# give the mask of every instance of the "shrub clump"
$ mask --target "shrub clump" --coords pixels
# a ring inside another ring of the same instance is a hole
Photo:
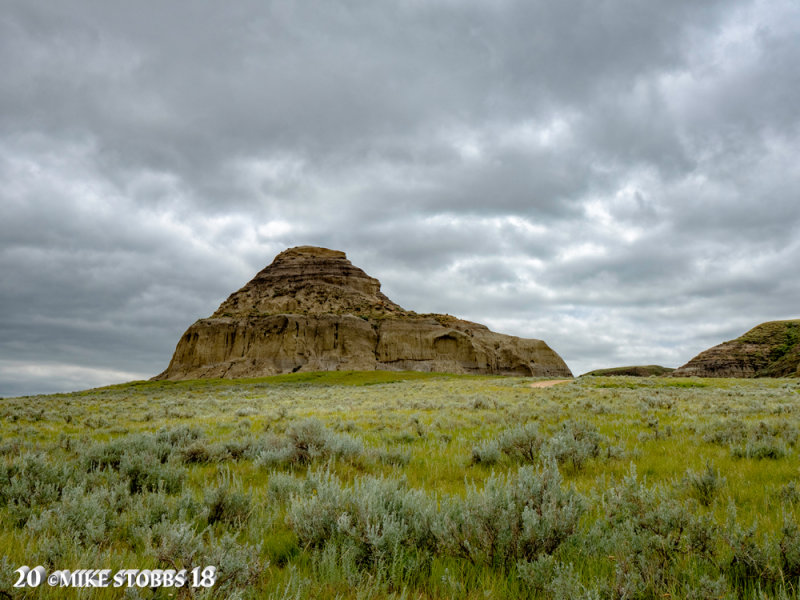
[[[42,455],[28,453],[13,463],[0,466],[0,507],[6,507],[11,522],[19,527],[23,527],[31,516],[60,499],[65,488],[73,483],[74,475],[66,465],[53,465]]]
[[[129,502],[124,490],[98,488],[90,491],[83,485],[66,487],[59,502],[31,517],[27,524],[30,530],[41,535],[58,537],[63,531],[68,531],[72,540],[79,545],[99,545],[107,541],[109,533],[115,521],[117,508],[122,508]]]
[[[308,474],[313,486],[310,493],[292,495],[287,514],[287,524],[296,535],[301,546],[319,552],[318,557],[335,555],[336,562],[344,561],[360,572],[378,573],[398,583],[423,574],[433,556],[465,557],[472,563],[510,569],[517,562],[552,553],[575,532],[584,509],[583,499],[573,491],[562,489],[562,480],[556,464],[551,462],[539,471],[530,466],[521,467],[515,475],[491,475],[482,489],[472,486],[464,497],[446,497],[440,501],[420,490],[407,489],[402,481],[372,477],[356,478],[351,488],[344,485],[330,472]]]
[[[603,597],[598,589],[589,589],[582,584],[572,564],[565,564],[556,560],[552,555],[543,555],[532,561],[520,561],[517,565],[517,575],[529,593],[552,600],[599,600]]]
[[[411,454],[407,451],[400,448],[392,448],[384,447],[373,450],[372,453],[378,461],[384,464],[394,466],[407,466],[411,460]]]
[[[721,476],[718,469],[714,469],[710,462],[707,462],[705,468],[702,472],[697,473],[690,469],[687,470],[682,481],[683,484],[698,501],[701,505],[706,507],[710,506],[721,488],[727,480]]]
[[[346,435],[336,434],[325,428],[321,421],[315,418],[310,418],[293,424],[288,429],[284,437],[272,437],[262,441],[264,448],[259,454],[257,460],[258,465],[270,467],[285,464],[306,465],[317,459],[323,459],[332,457],[343,458],[353,458],[363,453],[363,446],[360,441]]]
[[[598,457],[601,453],[602,445],[606,446],[609,456],[618,453],[617,449],[608,446],[608,439],[597,431],[596,427],[588,423],[572,421],[566,421],[549,439],[541,434],[536,423],[531,423],[513,428],[504,432],[496,439],[487,440],[472,449],[472,463],[492,465],[498,463],[503,455],[508,456],[512,461],[530,464],[536,464],[544,459],[551,458],[561,465],[567,465],[576,470],[581,470],[589,459]]]
[[[228,486],[223,484],[208,491],[205,496],[205,505],[207,512],[207,521],[209,525],[220,522],[236,526],[240,526],[250,517],[252,500],[250,496],[238,489],[232,489]]]
[[[548,440],[543,453],[553,458],[560,464],[569,464],[574,470],[581,470],[589,458],[595,458],[599,456],[601,449],[601,444],[609,440],[600,434],[594,426],[588,423],[572,421],[566,421],[558,432]]]
[[[288,526],[297,536],[300,546],[318,551],[317,559],[333,563],[351,573],[379,573],[382,580],[391,580],[397,583],[422,574],[437,546],[437,540],[434,534],[435,502],[422,491],[406,489],[400,481],[373,477],[357,478],[351,487],[344,486],[337,477],[326,471],[309,475],[310,494],[292,496],[286,518]]]
[[[502,456],[500,445],[497,440],[490,439],[477,446],[473,447],[472,452],[472,464],[478,464],[493,465],[497,463],[501,460]]]
[[[215,597],[238,597],[233,595],[246,589],[254,584],[259,576],[268,565],[260,560],[260,545],[243,544],[237,541],[233,534],[226,532],[217,537],[212,529],[197,533],[189,523],[171,523],[165,520],[153,527],[150,552],[163,568],[191,570],[195,567],[204,567],[211,565],[217,566],[216,579],[213,590]]]
[[[519,560],[528,560],[553,552],[576,531],[580,517],[584,511],[584,500],[571,489],[562,489],[562,479],[555,462],[548,461],[539,471],[530,466],[520,467],[515,476],[491,474],[480,491],[472,485],[464,499],[451,498],[446,502],[438,524],[437,535],[440,544],[452,555],[463,557],[474,563],[507,567]]]
[[[149,454],[124,454],[118,470],[128,479],[128,485],[131,495],[147,491],[152,492],[160,490],[170,494],[176,494],[182,490],[186,477],[186,470],[178,465],[170,463],[162,464]]]
[[[786,422],[770,423],[763,421],[755,423],[747,423],[737,419],[728,419],[717,423],[707,428],[702,437],[703,442],[721,445],[728,445],[734,458],[779,459],[785,457],[796,444],[798,437],[798,429],[796,425]]]
[[[534,423],[530,423],[509,430],[503,433],[498,439],[498,443],[500,450],[514,460],[533,464],[538,461],[540,451],[544,442],[544,438],[539,434],[538,426]]]
[[[660,487],[647,487],[637,479],[636,470],[632,465],[629,475],[620,483],[611,487],[603,496],[605,516],[593,525],[596,551],[613,553],[615,564],[614,588],[620,597],[658,597],[663,590],[678,587],[683,588],[687,597],[690,589],[719,589],[719,582],[686,581],[681,575],[682,565],[689,559],[699,566],[691,572],[699,576],[706,569],[713,572],[715,564],[715,549],[718,538],[713,520],[707,515],[699,515],[693,499],[694,508],[681,502]]]
[[[735,458],[770,459],[776,460],[785,457],[789,451],[784,441],[779,438],[772,437],[757,439],[749,439],[743,443],[731,446],[731,455]]]

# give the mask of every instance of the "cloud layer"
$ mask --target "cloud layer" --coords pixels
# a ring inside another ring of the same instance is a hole
[[[679,366],[701,350],[766,320],[798,317],[800,234],[800,6],[790,0],[649,3],[564,1],[432,2],[236,2],[104,3],[13,0],[0,17],[0,331],[0,395],[58,391],[152,375],[165,368],[179,335],[287,247],[309,243],[345,250],[352,262],[381,280],[390,298],[412,310],[447,312],[488,324],[499,331],[548,340],[577,374],[597,367],[649,363]]]

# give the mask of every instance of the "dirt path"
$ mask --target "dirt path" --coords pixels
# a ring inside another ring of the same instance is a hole
[[[530,384],[530,387],[535,388],[539,388],[548,387],[573,381],[572,379],[567,380],[566,378],[561,380],[551,380],[541,381],[535,382]]]

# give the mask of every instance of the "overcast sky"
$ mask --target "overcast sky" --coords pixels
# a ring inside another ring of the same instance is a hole
[[[385,294],[404,307],[419,312],[445,312],[486,324],[500,332],[546,340],[577,374],[599,367],[656,363],[674,367],[763,321],[800,317],[800,9],[798,1],[487,0],[148,2],[5,0],[0,22],[0,396],[73,390],[152,376],[166,368],[180,335],[288,247],[309,244],[344,250],[352,262],[382,282]]]

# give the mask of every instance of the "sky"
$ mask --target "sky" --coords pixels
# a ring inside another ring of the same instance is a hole
[[[354,264],[380,280],[388,297],[411,311],[450,313],[513,335],[543,339],[561,355],[576,375],[595,368],[636,364],[679,366],[701,351],[769,320],[800,317],[800,5],[796,0],[671,0],[667,2],[623,0],[397,0],[112,2],[104,0],[5,0],[0,15],[0,390],[0,397],[66,391],[150,377],[165,369],[180,336],[289,246],[314,245],[343,250]]]

